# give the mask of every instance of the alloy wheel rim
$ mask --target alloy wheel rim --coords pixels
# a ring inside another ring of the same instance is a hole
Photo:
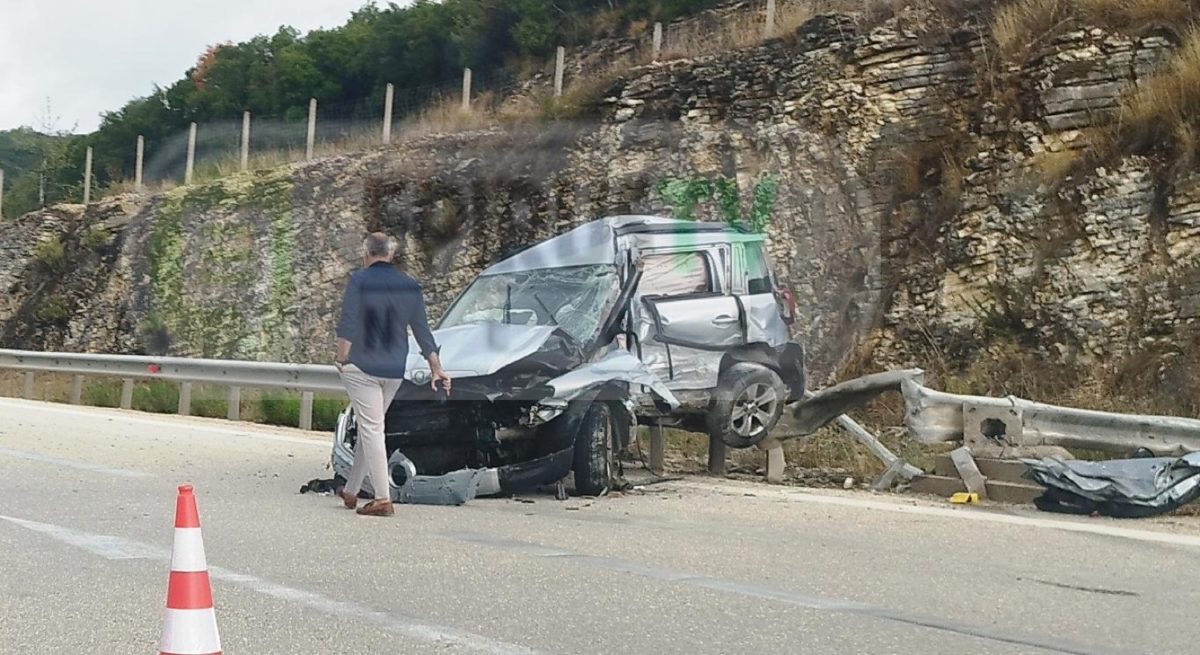
[[[734,432],[743,437],[753,437],[766,430],[775,412],[778,401],[778,394],[772,385],[761,383],[750,384],[735,400],[731,413],[731,426]]]

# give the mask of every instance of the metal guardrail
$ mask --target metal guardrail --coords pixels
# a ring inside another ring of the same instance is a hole
[[[227,419],[240,420],[240,392],[243,387],[288,389],[301,391],[301,400],[299,424],[302,429],[311,429],[314,391],[345,393],[337,370],[332,366],[168,357],[57,353],[0,349],[0,368],[24,372],[23,398],[32,399],[36,371],[73,375],[70,400],[72,404],[81,404],[83,377],[90,376],[121,378],[123,382],[120,406],[125,409],[132,408],[134,380],[165,380],[180,383],[179,414],[190,415],[191,385],[196,383],[221,385],[229,387]]]

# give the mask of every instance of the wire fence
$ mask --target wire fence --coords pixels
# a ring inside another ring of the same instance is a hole
[[[165,139],[128,145],[138,155],[132,170],[122,171],[127,179],[111,181],[104,190],[93,185],[94,173],[86,163],[80,187],[85,204],[92,199],[92,188],[104,192],[136,191],[206,181],[246,170],[272,167],[322,156],[356,151],[397,141],[415,133],[460,128],[496,110],[502,100],[516,93],[531,93],[530,80],[521,85],[512,77],[499,72],[481,75],[465,68],[461,78],[414,88],[395,88],[390,85],[368,98],[331,103],[311,102],[308,113],[296,108],[275,114],[252,114],[196,124]],[[728,12],[718,16],[700,15],[664,26],[658,23],[633,39],[609,39],[617,46],[611,51],[593,44],[572,54],[561,48],[531,85],[549,87],[532,91],[561,96],[571,83],[585,84],[618,68],[653,61],[695,56],[749,45],[793,28],[817,10],[822,0],[777,0],[755,0],[733,5]],[[0,217],[3,211],[4,177],[0,170]]]

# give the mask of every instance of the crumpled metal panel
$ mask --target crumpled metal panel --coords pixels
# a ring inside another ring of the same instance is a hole
[[[586,364],[566,374],[550,380],[547,384],[554,389],[554,399],[570,400],[580,395],[589,389],[609,381],[620,381],[648,387],[657,395],[673,407],[677,407],[679,402],[660,377],[656,375],[641,361],[631,353],[616,348],[602,358],[594,362]]]
[[[1022,415],[1023,429],[1022,443],[1027,446],[1054,445],[1128,453],[1142,447],[1158,455],[1179,455],[1200,450],[1200,420],[1178,417],[1111,413],[1050,405],[1014,397],[998,398],[953,394],[929,389],[913,379],[906,379],[900,383],[906,406],[906,425],[911,436],[925,443],[962,440],[963,436],[963,404],[1000,408],[1018,407]]]
[[[633,224],[666,225],[688,222],[675,219],[651,216],[615,216],[590,222],[527,249],[484,270],[481,275],[489,275],[539,269],[601,264],[614,264],[616,260],[615,238],[617,229]]]
[[[888,391],[900,391],[902,383],[907,381],[919,383],[923,381],[923,371],[919,369],[906,369],[884,372],[853,379],[807,395],[804,399],[788,405],[773,433],[775,436],[810,435],[849,410],[865,405],[876,397]]]
[[[491,375],[507,365],[534,354],[549,338],[555,330],[556,326],[529,326],[487,322],[459,326],[432,331],[435,339],[441,348],[441,359],[451,377],[473,377]],[[419,345],[409,336],[409,355],[406,365],[405,378],[412,381],[415,373],[425,380],[429,379],[430,368],[427,361],[420,355]]]
[[[789,339],[789,330],[781,315],[777,301],[772,294],[757,294],[741,296],[746,309],[748,340],[753,343],[764,343],[777,348],[785,344]]]
[[[1084,461],[1069,461],[1056,458],[1023,461],[1029,468],[1029,477],[1053,490],[1037,503],[1040,508],[1063,511],[1094,511],[1115,516],[1146,516],[1169,511],[1200,496],[1200,453],[1191,453],[1179,458],[1143,458],[1096,462]]]

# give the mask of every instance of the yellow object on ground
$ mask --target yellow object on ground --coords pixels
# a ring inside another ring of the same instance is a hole
[[[979,500],[978,493],[958,492],[952,495],[949,502],[956,504],[978,504]]]

